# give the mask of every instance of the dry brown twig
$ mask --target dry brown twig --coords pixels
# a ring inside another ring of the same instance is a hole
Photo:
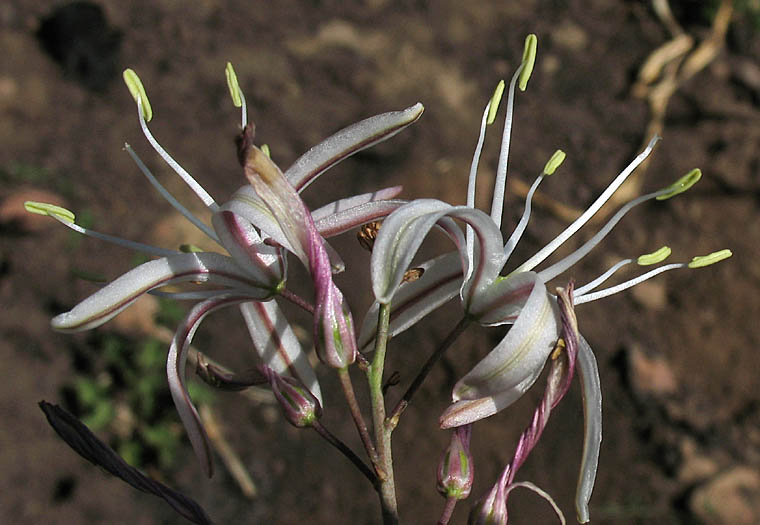
[[[695,39],[686,33],[674,18],[667,0],[653,0],[654,11],[672,35],[671,39],[653,51],[641,66],[636,84],[632,87],[632,94],[637,97],[646,99],[650,109],[650,119],[643,138],[642,149],[653,135],[663,135],[664,123],[668,104],[672,96],[690,79],[706,67],[717,57],[724,45],[727,31],[733,11],[733,0],[722,0],[712,24],[710,35],[695,47]],[[644,176],[649,163],[648,158],[623,185],[597,215],[596,220],[604,219],[614,209],[641,193]]]
[[[722,0],[712,25],[709,37],[695,47],[695,38],[685,32],[673,15],[667,0],[652,0],[653,11],[671,34],[672,38],[651,52],[640,68],[637,81],[631,90],[634,97],[646,99],[649,106],[650,117],[640,150],[644,148],[653,135],[663,135],[667,106],[672,96],[690,79],[710,64],[719,54],[725,42],[725,38],[733,11],[733,0]],[[613,210],[641,193],[645,173],[649,163],[648,158],[613,196],[610,200],[595,216],[592,221],[603,221]],[[533,199],[536,206],[544,208],[561,220],[571,222],[581,213],[577,210],[537,191]],[[529,185],[519,180],[513,179],[509,182],[516,194],[524,198],[529,190]]]

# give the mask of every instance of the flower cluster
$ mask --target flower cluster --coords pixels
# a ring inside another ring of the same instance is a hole
[[[594,353],[578,329],[574,307],[622,291],[667,270],[703,267],[731,256],[727,249],[683,263],[661,264],[670,254],[668,246],[643,256],[622,260],[596,278],[576,288],[573,283],[552,293],[546,283],[562,275],[593,249],[633,207],[650,200],[666,200],[690,188],[702,175],[695,169],[667,187],[629,201],[578,250],[542,270],[536,268],[591,219],[656,146],[656,136],[579,217],[547,245],[521,264],[511,265],[512,253],[528,225],[533,195],[543,180],[554,174],[566,156],[559,150],[552,156],[527,193],[524,214],[506,241],[501,230],[515,90],[526,90],[536,56],[536,37],[527,37],[522,61],[507,87],[503,80],[484,109],[464,206],[456,206],[434,199],[398,200],[399,186],[345,198],[311,211],[299,193],[334,164],[355,153],[392,136],[421,117],[422,104],[369,118],[343,129],[305,153],[284,172],[273,161],[266,146],[256,147],[254,127],[248,120],[245,99],[230,63],[225,70],[231,97],[242,113],[238,155],[247,183],[220,205],[159,144],[148,128],[153,112],[139,77],[128,68],[123,77],[136,103],[139,123],[150,145],[196,194],[213,215],[210,226],[199,219],[167,192],[128,144],[126,150],[141,171],[168,202],[221,248],[218,252],[187,248],[171,250],[128,241],[82,227],[70,211],[45,203],[27,203],[28,211],[50,215],[78,232],[146,253],[154,258],[122,275],[52,321],[53,329],[69,332],[97,328],[147,293],[196,302],[178,328],[168,351],[167,376],[174,402],[205,474],[212,475],[211,446],[185,386],[185,366],[192,337],[207,314],[227,306],[238,307],[261,361],[259,382],[269,382],[289,421],[298,427],[314,427],[325,436],[327,432],[317,421],[324,405],[317,376],[278,302],[291,301],[313,315],[313,344],[322,363],[342,375],[358,359],[382,380],[382,363],[370,363],[365,356],[373,344],[385,345],[386,339],[406,330],[446,302],[459,296],[464,320],[458,325],[509,326],[509,330],[476,366],[453,386],[451,404],[440,417],[440,427],[454,429],[451,445],[444,454],[438,474],[438,488],[452,503],[469,495],[474,474],[470,443],[472,424],[507,408],[527,391],[550,362],[546,392],[512,459],[491,491],[474,507],[472,523],[506,523],[506,497],[514,487],[525,486],[545,494],[532,484],[514,481],[516,473],[536,444],[552,410],[566,393],[577,365],[583,393],[585,424],[583,458],[576,502],[578,521],[587,522],[601,439],[601,390]],[[346,266],[327,239],[369,223],[363,242],[370,248],[372,289],[376,300],[357,335],[350,307],[332,277]],[[376,440],[373,445],[353,404],[351,409],[374,469],[359,465],[381,494],[385,515],[392,515],[391,499],[380,487],[393,478],[380,457],[390,451],[383,444],[418,385],[416,380],[402,404],[386,419],[373,396]],[[506,90],[506,114],[490,214],[475,208],[476,180],[486,129],[494,123]],[[287,285],[287,253],[293,254],[309,272],[313,293],[312,303],[292,292]],[[419,264],[414,259],[429,232],[438,227],[454,242],[455,250]],[[246,385],[199,359],[199,374],[214,385],[243,389]],[[630,263],[656,267],[620,284],[598,289],[611,276]],[[160,289],[175,283],[192,283],[190,290],[168,291]],[[356,463],[361,461],[343,447],[341,451]]]

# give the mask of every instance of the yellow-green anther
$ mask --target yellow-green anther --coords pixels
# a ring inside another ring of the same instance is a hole
[[[239,86],[236,74],[232,65],[230,62],[227,62],[225,72],[227,83],[233,103],[235,107],[241,107],[242,103]]]
[[[565,152],[559,149],[554,152],[554,153],[551,157],[547,162],[544,168],[543,173],[545,175],[552,175],[556,170],[563,162],[565,160],[566,156]]]
[[[487,120],[487,124],[491,126],[495,120],[499,105],[505,88],[505,84],[504,80],[500,80],[498,84],[490,101],[489,107],[489,111]]]
[[[711,265],[721,261],[728,258],[732,256],[732,251],[728,249],[724,249],[704,256],[698,256],[694,257],[688,265],[689,268],[699,268]]]
[[[663,261],[669,257],[671,253],[671,248],[667,246],[664,246],[654,252],[647,254],[641,255],[637,260],[637,264],[643,266],[657,264]]]
[[[143,85],[137,74],[132,69],[128,68],[123,71],[123,78],[125,83],[136,102],[139,100],[142,106],[142,111],[143,117],[147,123],[152,119],[152,109]]]
[[[518,86],[521,91],[525,91],[529,79],[532,73],[534,67],[537,47],[537,38],[535,34],[530,34],[526,37],[522,62],[522,69],[518,78]]]
[[[270,149],[268,145],[266,144],[262,144],[260,148],[263,153],[268,157],[271,159]]]
[[[182,244],[179,248],[181,252],[186,253],[197,253],[205,251],[201,248],[193,244]]]
[[[699,181],[702,175],[701,170],[697,168],[695,168],[666,188],[663,188],[670,191],[655,198],[658,200],[666,200],[687,190]]]
[[[75,214],[69,210],[52,204],[32,201],[25,201],[24,206],[26,211],[32,213],[43,215],[56,217],[66,222],[75,223]]]

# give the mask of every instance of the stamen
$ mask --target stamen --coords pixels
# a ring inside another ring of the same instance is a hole
[[[628,258],[620,261],[614,265],[598,277],[585,285],[576,289],[575,292],[576,299],[586,293],[592,291],[608,279],[621,268],[633,262],[633,259]]]
[[[142,101],[139,97],[137,101],[139,121],[143,132],[149,142],[154,149],[162,158],[183,180],[210,209],[213,212],[218,210],[218,206],[214,200],[190,174],[175,161],[157,141],[153,136],[147,126],[146,120],[143,118]]]
[[[508,94],[506,114],[496,178],[491,210],[491,217],[497,226],[501,227],[506,184],[507,170],[512,124],[514,101],[514,92],[515,86],[518,81],[521,91],[525,90],[534,66],[536,54],[537,39],[534,34],[529,34],[526,38],[522,62],[511,79]]]
[[[728,249],[724,249],[719,251],[709,254],[705,256],[698,256],[694,257],[690,263],[688,263],[688,268],[699,268],[711,265],[721,261],[728,258],[732,256],[732,252]]]
[[[25,209],[29,212],[49,216],[57,220],[62,224],[76,232],[123,247],[150,255],[160,257],[165,257],[178,254],[178,252],[131,241],[110,235],[91,230],[76,224],[74,221],[75,217],[74,213],[64,208],[50,204],[30,201],[24,203]]]
[[[654,198],[661,200],[670,198],[685,191],[695,184],[701,176],[701,171],[693,170],[671,185],[655,192],[634,199],[625,205],[606,223],[604,227],[580,248],[565,258],[539,273],[546,282],[565,271],[577,262],[599,243],[612,229],[622,217],[637,205]]]
[[[593,290],[604,282],[621,268],[633,262],[635,260],[630,258],[620,261],[594,280],[583,286],[574,290],[577,297],[581,296]],[[671,254],[671,250],[668,246],[664,246],[652,253],[639,256],[635,261],[640,266],[644,266],[661,263]]]
[[[614,294],[632,287],[653,277],[663,272],[686,267],[687,263],[675,263],[664,265],[654,269],[639,276],[609,288],[580,296],[576,295],[575,300],[576,305],[594,301]]]
[[[141,112],[145,120],[149,122],[152,118],[152,109],[143,85],[139,77],[133,70],[128,68],[123,71],[123,79],[133,97],[138,104],[142,101],[142,108]]]
[[[637,264],[642,266],[646,266],[659,263],[663,261],[669,257],[672,251],[668,246],[664,246],[652,253],[639,256],[637,260]]]
[[[477,172],[485,135],[486,127],[493,107],[498,108],[498,102],[501,98],[499,86],[497,86],[496,92],[485,108],[481,122],[479,136],[471,165],[468,182],[467,199],[466,205],[470,208],[475,208],[475,197]],[[472,260],[474,253],[474,231],[469,224],[466,228],[466,241],[468,260]],[[499,85],[504,85],[502,80]],[[503,86],[500,91],[503,92]],[[498,98],[495,97],[499,94]]]
[[[522,69],[519,78],[518,83],[520,91],[525,91],[535,63],[537,48],[537,38],[535,34],[528,34],[525,40],[523,57],[522,62]]]
[[[156,178],[134,151],[129,144],[125,143],[125,149],[140,170],[154,187],[169,203],[173,207],[189,221],[211,239],[220,244],[219,239],[214,231],[180,203],[166,189]]]
[[[245,128],[248,122],[247,117],[247,110],[245,98],[239,86],[236,74],[231,63],[228,61],[225,70],[225,74],[228,86],[233,103],[234,106],[241,108],[241,129]]]
[[[518,224],[505,245],[504,250],[505,260],[509,258],[524,232],[527,227],[531,211],[532,199],[537,188],[545,176],[552,175],[562,163],[566,156],[564,152],[558,148],[546,164],[542,174],[537,179],[531,187],[526,197],[526,202],[524,212]]]
[[[68,209],[52,204],[33,201],[24,201],[24,207],[27,212],[57,218],[63,222],[74,223],[75,221],[75,214]]]
[[[503,131],[496,177],[491,209],[491,217],[495,224],[500,228],[503,210],[503,203],[505,196],[507,170],[513,115],[515,86],[523,66],[521,63],[511,79],[508,92],[504,130]]]
[[[619,210],[595,235],[574,252],[546,269],[539,272],[539,276],[546,282],[561,274],[575,264],[586,255],[607,236],[617,223],[634,207],[646,201],[651,200],[669,190],[665,189],[642,196],[630,201]]]
[[[650,141],[647,146],[613,181],[589,208],[577,219],[553,240],[518,268],[515,272],[529,271],[539,264],[550,255],[569,238],[581,228],[606,202],[611,196],[622,184],[626,179],[650,154],[660,137],[656,135]]]

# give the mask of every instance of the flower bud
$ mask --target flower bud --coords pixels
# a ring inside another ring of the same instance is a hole
[[[468,519],[468,525],[507,525],[508,519],[506,504],[505,481],[503,474],[489,492],[473,506]]]
[[[322,408],[316,397],[299,381],[292,377],[279,375],[270,368],[263,365],[259,368],[269,382],[275,397],[283,410],[286,419],[293,425],[299,428],[310,427],[315,420],[320,418],[322,414]]]
[[[437,479],[437,489],[446,498],[464,499],[469,496],[474,478],[473,459],[470,449],[470,442],[472,425],[464,425],[454,429],[449,445],[442,455],[438,468]]]
[[[322,264],[318,273],[323,275],[324,280],[315,279],[316,289],[316,305],[314,317],[314,323],[315,345],[318,357],[324,363],[333,368],[342,369],[350,365],[355,361],[357,353],[357,345],[353,325],[352,315],[341,292],[329,277],[329,266]]]

